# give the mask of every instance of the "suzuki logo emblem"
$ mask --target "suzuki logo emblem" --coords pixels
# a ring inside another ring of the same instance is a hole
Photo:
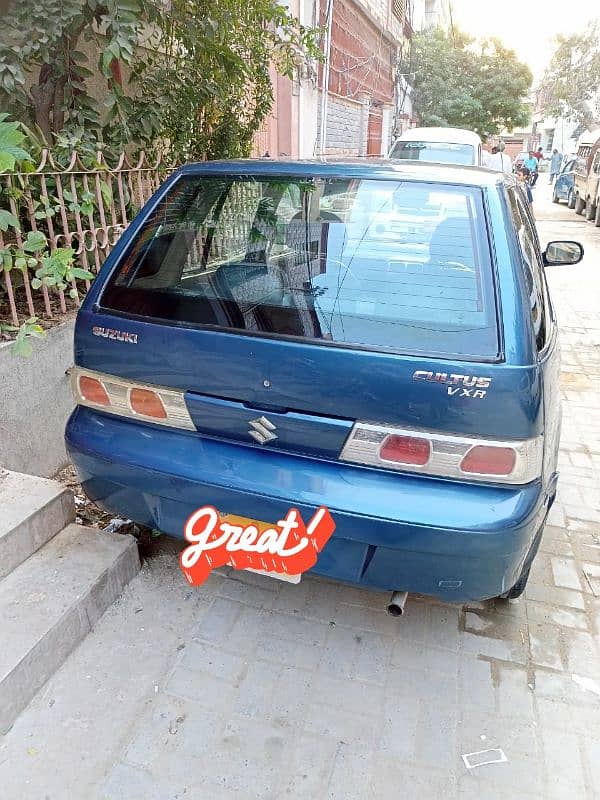
[[[251,437],[261,445],[265,444],[278,438],[276,434],[272,432],[276,430],[276,426],[271,423],[265,416],[261,416],[261,417],[250,422],[250,429],[248,432]]]

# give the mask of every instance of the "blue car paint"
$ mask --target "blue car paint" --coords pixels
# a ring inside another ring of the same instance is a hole
[[[70,417],[66,433],[67,448],[89,496],[108,509],[181,538],[185,521],[197,507],[210,502],[226,512],[275,521],[293,505],[308,517],[322,502],[329,507],[337,524],[336,532],[321,555],[314,572],[369,587],[415,591],[458,602],[495,596],[511,588],[535,552],[545,517],[555,495],[559,418],[556,374],[558,359],[555,334],[542,360],[538,360],[528,309],[529,299],[516,238],[508,222],[507,204],[499,175],[475,168],[440,168],[434,179],[425,165],[402,165],[401,173],[413,179],[482,186],[496,279],[503,353],[496,363],[434,358],[427,354],[402,355],[224,332],[144,320],[99,309],[98,300],[120,258],[155,205],[182,174],[324,175],[397,179],[399,168],[384,162],[338,164],[318,162],[213,162],[186,167],[172,175],[132,223],[108,258],[84,302],[76,323],[75,364],[97,371],[184,390],[190,415],[202,432],[172,430],[80,407]],[[354,419],[367,420],[375,402],[378,416],[388,423],[436,429],[442,432],[510,439],[530,438],[544,433],[544,472],[538,481],[526,486],[497,486],[436,479],[341,463],[331,457]],[[240,411],[239,386],[245,386],[244,420],[258,415],[256,409],[310,409],[304,414],[290,414],[286,423],[295,438],[306,444],[293,454],[240,441],[232,415]],[[492,381],[486,399],[476,404],[467,398],[450,398],[441,385],[410,380],[415,369],[489,376]],[[124,329],[138,335],[138,347],[92,336],[93,325]],[[308,412],[314,427],[302,438]],[[188,391],[200,378],[202,391]]]
[[[211,503],[223,512],[269,520],[280,519],[293,504],[307,520],[322,502],[326,502],[337,524],[336,534],[320,556],[314,572],[383,590],[395,586],[409,586],[411,590],[462,602],[499,594],[517,581],[533,530],[538,530],[546,512],[539,483],[517,488],[469,485],[419,476],[399,475],[374,469],[241,446],[142,423],[136,424],[81,407],[75,411],[68,424],[67,445],[88,494],[104,508],[180,537],[187,519],[194,508]],[[443,589],[444,582],[454,584],[452,589]]]
[[[554,186],[554,195],[557,200],[561,200],[568,201],[570,192],[574,189],[575,181],[575,172],[574,174],[575,159],[565,165],[563,169],[556,179]]]

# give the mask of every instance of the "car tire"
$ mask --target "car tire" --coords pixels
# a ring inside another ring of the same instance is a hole
[[[506,600],[515,599],[521,596],[525,590],[529,577],[531,569],[531,565],[525,569],[518,580],[510,590],[500,595],[500,599]]]
[[[575,194],[572,188],[569,191],[567,203],[567,207],[572,210],[575,208]]]
[[[552,202],[558,204],[559,202],[559,198],[557,197],[556,188],[554,188],[552,198]]]
[[[597,199],[596,208],[596,212],[594,222],[595,226],[600,228],[600,198]]]
[[[585,208],[585,217],[587,221],[593,221],[595,218],[596,207],[592,204],[591,200],[587,200]]]
[[[585,207],[585,201],[577,195],[576,194],[575,207],[574,205],[575,211],[575,213],[579,215],[583,215]]]

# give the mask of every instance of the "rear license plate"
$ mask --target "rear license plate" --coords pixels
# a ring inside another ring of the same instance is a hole
[[[220,514],[221,521],[234,525],[245,527],[253,525],[258,529],[259,533],[274,527],[273,523],[266,522],[250,518],[229,514]],[[292,575],[287,573],[262,570],[250,568],[247,568],[243,571],[247,571],[295,584],[299,583],[301,579],[301,574]]]

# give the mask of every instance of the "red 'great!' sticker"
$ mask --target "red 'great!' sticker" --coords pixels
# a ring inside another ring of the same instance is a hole
[[[318,555],[334,532],[336,524],[326,506],[319,507],[306,525],[298,510],[293,508],[288,511],[285,517],[273,525],[230,515],[221,515],[213,506],[204,506],[192,514],[185,525],[185,539],[190,543],[180,554],[180,566],[189,584],[196,586],[204,582],[214,568],[226,565],[239,569],[251,569],[297,576],[316,565]]]

